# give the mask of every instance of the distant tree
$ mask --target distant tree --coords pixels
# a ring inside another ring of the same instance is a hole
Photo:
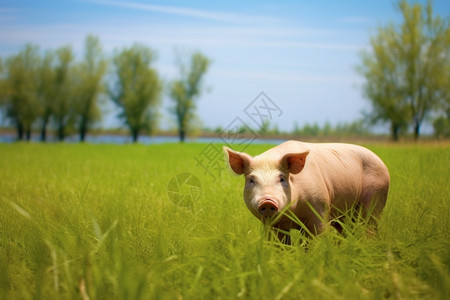
[[[442,115],[436,118],[433,122],[434,133],[435,137],[436,137],[440,139],[445,138],[450,138],[450,108],[447,110],[445,115]]]
[[[188,65],[180,60],[179,64],[180,72],[180,78],[173,81],[170,85],[170,96],[174,103],[171,112],[175,115],[177,122],[179,137],[180,141],[184,142],[186,135],[191,128],[192,122],[195,118],[196,101],[202,92],[202,80],[209,67],[210,61],[208,58],[199,52],[195,52],[192,56]]]
[[[55,60],[55,53],[52,51],[48,51],[43,58],[38,71],[39,76],[38,85],[38,98],[41,108],[41,113],[40,118],[41,124],[41,128],[40,141],[46,141],[47,137],[47,128],[51,118],[53,112],[54,100],[56,95],[55,90],[56,89],[55,82],[55,78],[56,74],[54,66]]]
[[[113,62],[115,68],[116,80],[110,91],[111,98],[114,102],[122,111],[119,116],[128,126],[132,136],[133,142],[137,142],[140,133],[144,130],[150,131],[156,126],[157,118],[157,109],[160,102],[161,82],[156,71],[151,65],[155,58],[155,54],[147,47],[140,45],[135,45],[130,48],[126,48],[114,55]]]
[[[0,109],[4,109],[2,108],[4,107],[6,102],[6,98],[9,92],[8,93],[7,86],[7,81],[5,71],[5,66],[2,58],[0,56]],[[1,110],[0,113],[2,112]]]
[[[435,109],[436,105],[449,97],[448,90],[448,79],[450,67],[450,23],[448,19],[445,21],[438,16],[433,16],[432,4],[429,0],[425,8],[418,4],[411,5],[404,1],[400,1],[399,6],[404,18],[404,22],[401,28],[401,46],[403,61],[405,67],[406,89],[406,95],[411,107],[414,125],[414,136],[417,141],[420,133],[421,125],[428,113]]]
[[[332,126],[328,120],[327,120],[324,125],[321,131],[321,135],[326,136],[331,136],[333,134],[333,130]]]
[[[56,125],[58,140],[63,141],[67,133],[67,128],[73,123],[74,117],[73,99],[74,91],[74,84],[73,67],[74,55],[71,47],[65,46],[56,50],[56,55],[55,78],[53,86],[55,96],[52,109],[54,121]]]
[[[357,120],[350,123],[338,123],[333,127],[327,120],[322,127],[317,123],[310,124],[306,122],[301,129],[296,121],[294,124],[294,128],[291,133],[295,135],[305,136],[309,137],[324,136],[366,136],[370,134],[370,132],[362,120]]]
[[[270,121],[268,120],[264,120],[261,125],[258,131],[259,134],[264,135],[268,133],[269,133],[270,127]]]
[[[74,96],[75,104],[76,124],[80,137],[80,141],[84,141],[87,132],[94,122],[99,121],[101,114],[98,101],[100,96],[105,90],[103,79],[105,75],[107,66],[107,62],[103,56],[102,49],[99,39],[91,35],[86,38],[84,60],[78,65],[75,73],[77,78],[75,95]]]
[[[360,73],[366,78],[366,83],[364,87],[365,96],[371,101],[372,107],[372,111],[366,115],[366,120],[370,123],[374,124],[380,122],[390,122],[391,138],[396,141],[399,139],[399,134],[407,125],[410,119],[410,107],[406,99],[402,90],[402,66],[398,64],[399,49],[396,46],[395,31],[391,25],[386,28],[379,29],[377,36],[371,38],[372,53],[363,53],[363,63],[359,68]]]
[[[441,117],[436,118],[433,123],[434,132],[434,136],[439,139],[448,138],[450,138],[450,124],[449,120],[450,120],[448,117],[441,116]]]
[[[277,135],[281,133],[282,133],[279,128],[278,124],[274,124],[271,130],[270,131],[271,134]]]
[[[399,25],[391,24],[384,28],[380,28],[376,36],[371,39],[371,52],[364,52],[360,72],[366,77],[365,95],[371,101],[373,108],[372,116],[374,120],[390,121],[391,125],[391,132],[393,139],[398,139],[398,133],[412,118],[415,140],[419,138],[421,126],[427,115],[449,96],[448,91],[448,76],[450,60],[449,50],[450,46],[450,23],[433,14],[431,1],[424,7],[420,4],[410,4],[404,0],[397,3],[404,21]]]
[[[9,93],[8,88],[6,76],[5,71],[5,65],[3,60],[0,56],[0,116],[1,120],[0,124],[1,126],[3,122],[6,115],[6,111],[5,113],[7,101],[6,100]]]
[[[366,127],[365,120],[356,120],[354,121],[349,123],[345,123],[337,124],[336,129],[337,134],[347,136],[366,136],[370,134],[370,130]]]
[[[297,121],[294,122],[294,127],[292,131],[292,134],[297,135],[301,135],[301,127],[300,129],[299,125]]]
[[[28,44],[24,49],[16,55],[8,58],[5,64],[5,76],[3,83],[5,89],[3,92],[3,100],[6,110],[6,115],[15,125],[17,129],[17,136],[18,140],[22,140],[25,134],[26,140],[30,140],[31,136],[32,125],[38,117],[40,113],[40,106],[37,98],[38,80],[37,72],[40,61],[38,47]]]
[[[437,117],[433,121],[434,134],[438,139],[446,138],[450,138],[450,84],[446,84],[446,89],[442,89],[442,92],[446,95],[442,97],[441,96],[441,100],[438,105],[436,113]],[[447,74],[450,74],[450,64],[446,66],[447,68]],[[450,56],[450,46],[448,49],[448,56]],[[450,33],[448,37],[450,40]]]
[[[307,136],[318,136],[320,132],[320,128],[317,122],[311,125],[308,123],[305,124],[302,130],[303,134]]]

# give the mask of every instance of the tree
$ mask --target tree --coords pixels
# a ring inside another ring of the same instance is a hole
[[[434,120],[433,123],[434,133],[436,137],[440,139],[443,138],[450,138],[450,96],[446,96],[444,101],[441,101],[438,110],[439,110],[438,115]],[[447,85],[447,89],[446,91],[447,95],[450,95],[450,85]],[[449,67],[448,74],[450,74],[450,69]]]
[[[58,140],[63,141],[66,135],[67,127],[72,124],[74,118],[73,105],[74,84],[73,67],[74,54],[71,47],[65,46],[57,49],[56,54],[55,80],[53,85],[55,96],[52,110],[55,124],[56,123]]]
[[[418,139],[421,125],[427,114],[433,110],[439,102],[444,101],[448,87],[448,73],[450,62],[449,50],[450,44],[450,24],[439,17],[433,17],[433,14],[431,1],[428,2],[425,8],[418,4],[410,5],[405,1],[400,1],[399,6],[404,18],[404,22],[401,28],[402,56],[404,59],[406,83],[406,96],[409,101],[414,124],[414,136],[416,140]]]
[[[440,139],[445,138],[450,138],[450,110],[448,110],[446,116],[441,116],[437,118],[433,121],[434,134],[436,138]]]
[[[398,131],[405,126],[407,120],[412,120],[415,140],[419,138],[421,125],[428,115],[437,108],[439,104],[449,97],[447,80],[450,62],[449,50],[450,46],[450,30],[449,21],[433,15],[432,6],[430,0],[424,8],[421,4],[410,4],[405,0],[398,2],[398,7],[402,15],[403,21],[399,25],[391,24],[384,28],[380,28],[376,37],[371,40],[372,52],[364,52],[361,72],[366,78],[365,93],[371,102],[374,110],[373,117],[377,119],[391,122],[391,132],[394,139],[398,138]]]
[[[47,127],[53,112],[54,100],[55,96],[55,77],[56,75],[54,65],[55,59],[55,55],[53,51],[48,51],[45,55],[39,67],[38,98],[41,108],[41,130],[40,141],[46,141],[47,137]]]
[[[270,121],[267,119],[263,121],[258,131],[259,134],[264,135],[268,133],[269,133],[270,127]]]
[[[137,142],[139,135],[142,130],[146,130],[150,131],[156,126],[157,118],[157,108],[160,102],[160,95],[162,85],[155,69],[150,66],[154,60],[155,54],[148,48],[141,45],[135,45],[130,48],[126,48],[114,55],[113,62],[115,68],[116,78],[115,83],[110,90],[110,95],[115,104],[119,106],[122,110],[119,117],[123,119],[126,124],[129,128],[132,136],[133,142]]]
[[[40,106],[37,99],[38,81],[37,71],[40,61],[38,47],[28,44],[20,53],[7,59],[5,68],[6,75],[3,83],[5,90],[3,96],[6,108],[6,115],[15,125],[17,129],[17,136],[18,140],[22,140],[25,134],[26,139],[30,141],[32,125],[38,117],[40,113]]]
[[[180,61],[179,65],[180,69],[180,78],[173,81],[170,86],[170,97],[175,102],[171,112],[176,116],[179,136],[181,142],[184,142],[186,134],[189,132],[192,122],[195,118],[196,100],[201,95],[202,89],[202,80],[209,67],[210,60],[198,51],[192,55],[189,66]]]
[[[380,122],[390,122],[391,138],[396,141],[399,139],[399,132],[406,127],[410,119],[409,112],[409,106],[402,92],[402,66],[398,64],[399,49],[396,47],[395,30],[392,26],[379,29],[377,36],[371,38],[372,53],[363,53],[363,64],[359,67],[359,71],[366,79],[366,83],[364,87],[364,95],[371,101],[372,107],[372,112],[367,114],[365,118],[368,122],[374,124]]]
[[[87,36],[85,44],[85,52],[84,61],[77,66],[77,85],[75,99],[75,111],[77,119],[77,125],[80,137],[80,141],[84,141],[87,132],[94,122],[98,121],[101,116],[98,100],[104,89],[103,79],[106,72],[107,63],[102,54],[102,48],[99,39],[93,36]]]
[[[0,108],[3,108],[5,105],[7,96],[9,93],[7,89],[8,88],[7,83],[5,71],[5,65],[2,58],[0,56]]]

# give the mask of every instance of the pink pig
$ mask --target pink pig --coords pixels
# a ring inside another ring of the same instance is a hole
[[[355,145],[334,143],[334,144],[305,143],[297,141],[288,141],[254,157],[253,156],[224,147],[227,160],[234,173],[245,176],[244,197],[245,202],[250,211],[263,222],[278,217],[278,221],[272,226],[286,232],[292,228],[300,229],[299,225],[293,222],[286,216],[278,216],[279,212],[289,208],[312,234],[320,234],[326,227],[328,220],[339,218],[346,210],[354,206],[360,207],[366,215],[369,210],[371,216],[375,219],[379,217],[386,203],[390,180],[388,169],[381,159],[371,151],[363,147]],[[279,232],[280,240],[290,243],[289,237]]]

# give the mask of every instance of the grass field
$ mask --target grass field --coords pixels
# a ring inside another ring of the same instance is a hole
[[[448,299],[450,290],[450,146],[443,145],[367,145],[386,162],[391,174],[391,191],[377,238],[369,238],[354,225],[344,238],[331,231],[309,242],[307,251],[301,244],[301,235],[294,233],[294,246],[282,246],[267,240],[263,225],[247,211],[242,196],[243,179],[225,172],[215,179],[198,166],[194,158],[206,148],[204,144],[138,145],[120,145],[22,144],[0,144],[0,297],[7,299],[294,299]],[[168,197],[167,187],[172,177],[183,172],[191,172],[201,181],[202,196],[189,207],[176,206]],[[252,155],[268,149],[270,145],[252,145],[247,149]]]

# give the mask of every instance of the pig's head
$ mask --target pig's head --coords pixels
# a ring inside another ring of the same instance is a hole
[[[244,199],[247,206],[252,213],[263,222],[273,217],[290,205],[291,201],[291,187],[293,178],[291,175],[300,173],[304,167],[308,151],[300,153],[289,153],[282,155],[263,155],[253,157],[246,153],[236,151],[224,146],[225,157],[230,167],[235,174],[245,176]]]

